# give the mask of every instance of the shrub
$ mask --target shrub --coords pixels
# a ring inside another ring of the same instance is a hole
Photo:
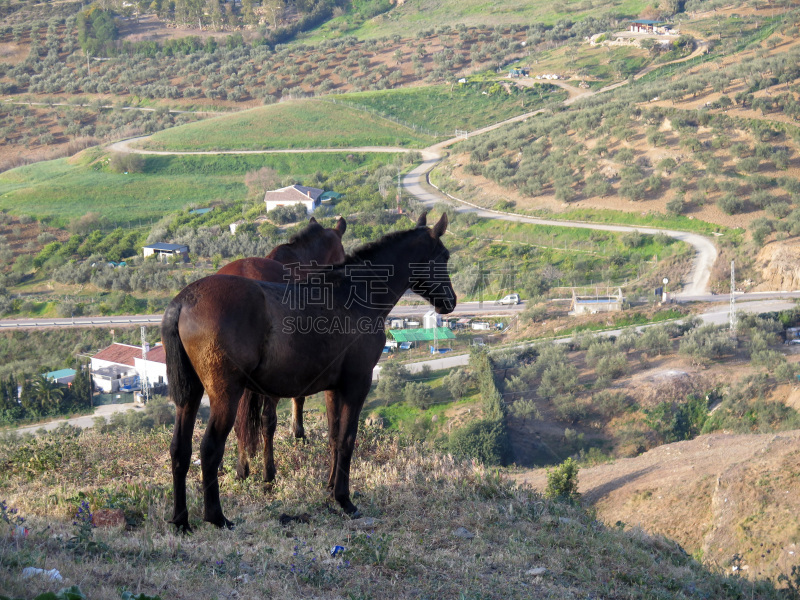
[[[743,199],[734,193],[728,193],[718,199],[717,204],[722,211],[729,215],[739,214],[739,213],[744,212],[745,207],[745,203]]]
[[[110,157],[109,165],[112,170],[117,173],[139,173],[143,172],[145,164],[144,158],[140,154],[126,153],[115,153]]]
[[[555,468],[547,470],[547,484],[544,493],[546,498],[571,502],[577,502],[580,497],[578,490],[578,474],[579,468],[577,462],[571,458],[569,458]]]
[[[460,458],[475,459],[487,465],[506,465],[511,453],[510,444],[506,430],[502,423],[494,420],[477,420],[452,432],[446,445],[447,451],[453,455]]]
[[[443,385],[455,400],[457,400],[465,396],[468,390],[473,384],[473,379],[469,372],[464,369],[456,369],[447,375],[443,381]]]
[[[427,384],[420,382],[408,382],[403,389],[403,394],[404,400],[412,406],[425,410],[431,405],[433,398],[433,394],[431,388]]]

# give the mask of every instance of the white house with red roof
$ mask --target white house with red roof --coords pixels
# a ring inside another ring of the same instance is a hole
[[[151,386],[166,383],[166,364],[164,348],[159,344],[152,348],[146,348],[146,359],[142,357],[142,347],[127,344],[115,343],[95,354],[91,359],[91,368],[95,386],[107,393],[140,389],[140,382],[147,378]]]
[[[298,185],[292,185],[272,191],[267,191],[264,198],[267,212],[281,206],[289,206],[297,204],[303,204],[306,208],[307,213],[310,214],[320,205],[320,198],[323,194],[324,190],[316,188]]]
[[[162,385],[167,383],[165,350],[163,344],[158,344],[146,352],[146,359],[141,358],[141,347],[140,350],[140,355],[134,359],[137,371],[141,380],[146,379],[152,387]]]

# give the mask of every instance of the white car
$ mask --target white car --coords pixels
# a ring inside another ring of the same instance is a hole
[[[510,294],[505,296],[501,299],[495,302],[496,304],[503,305],[516,305],[520,303],[520,298],[518,294]]]

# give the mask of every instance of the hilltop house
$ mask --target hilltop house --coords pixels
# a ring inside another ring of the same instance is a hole
[[[264,198],[267,212],[281,206],[289,206],[297,204],[303,204],[306,208],[307,213],[310,214],[319,206],[324,190],[315,188],[297,185],[292,185],[272,191],[267,191]]]
[[[639,19],[630,22],[629,30],[633,33],[643,33],[664,35],[671,33],[671,28],[666,22],[644,19]]]
[[[158,259],[165,261],[169,258],[175,256],[182,257],[184,261],[188,261],[189,247],[185,245],[164,243],[159,242],[154,244],[148,245],[143,247],[143,256],[146,258],[153,255],[157,255]]]

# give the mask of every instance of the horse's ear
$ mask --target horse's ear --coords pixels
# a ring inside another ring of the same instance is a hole
[[[343,236],[346,230],[347,225],[345,219],[342,217],[338,217],[334,230],[338,233],[339,237]]]
[[[312,216],[309,220],[309,224],[317,224],[317,223],[316,219]]]
[[[432,233],[436,238],[440,238],[445,232],[447,228],[448,224],[448,218],[446,213],[443,213],[439,220],[433,228]]]
[[[422,213],[418,219],[416,226],[419,227],[426,226],[427,224],[427,211],[426,211]]]

